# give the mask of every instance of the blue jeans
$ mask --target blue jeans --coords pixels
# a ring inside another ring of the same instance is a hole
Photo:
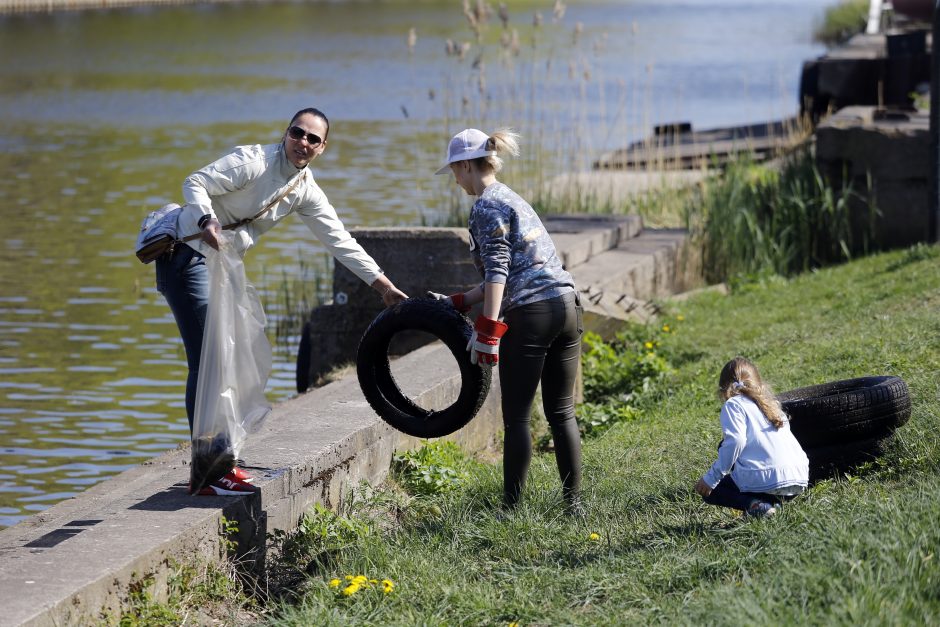
[[[185,244],[178,244],[171,255],[159,258],[155,261],[157,290],[163,294],[173,313],[184,345],[189,370],[186,385],[185,405],[190,428],[192,433],[196,390],[209,295],[208,284],[208,274],[204,256]]]
[[[708,496],[703,498],[706,503],[745,511],[752,502],[756,500],[779,505],[794,498],[764,493],[756,493],[742,492],[734,482],[729,474],[724,477]]]

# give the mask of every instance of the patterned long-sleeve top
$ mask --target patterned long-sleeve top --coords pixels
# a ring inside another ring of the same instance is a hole
[[[553,298],[574,290],[574,279],[564,268],[552,240],[535,211],[528,203],[505,184],[497,182],[488,186],[473,205],[469,219],[469,227],[473,259],[485,282],[505,283],[502,313],[518,306]]]

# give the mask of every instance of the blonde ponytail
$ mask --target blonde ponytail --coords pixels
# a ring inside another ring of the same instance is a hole
[[[517,133],[510,128],[502,128],[490,134],[488,141],[486,146],[487,150],[492,150],[498,153],[507,153],[514,157],[520,156],[519,142],[521,135]],[[480,168],[496,173],[502,170],[503,164],[503,160],[498,154],[492,156],[482,157],[476,160]]]
[[[755,364],[743,357],[736,357],[725,364],[720,375],[718,392],[720,399],[724,401],[736,395],[741,394],[753,400],[772,425],[779,430],[788,419],[779,402],[768,385],[763,381]]]

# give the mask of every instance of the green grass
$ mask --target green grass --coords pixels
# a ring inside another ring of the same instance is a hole
[[[940,617],[940,496],[940,428],[937,372],[940,368],[940,267],[937,248],[919,246],[785,279],[742,285],[731,297],[707,294],[671,307],[670,315],[684,319],[659,339],[675,370],[658,394],[648,396],[637,419],[618,424],[584,445],[584,465],[588,518],[576,521],[562,516],[559,482],[552,455],[536,456],[520,510],[504,517],[496,507],[502,490],[500,466],[476,462],[462,488],[432,497],[441,515],[407,515],[413,509],[427,512],[427,498],[386,499],[396,505],[377,515],[374,502],[359,503],[371,525],[383,520],[382,533],[368,534],[328,569],[313,572],[298,603],[282,605],[270,620],[276,624],[450,625],[565,624],[936,624]],[[753,358],[777,390],[864,375],[896,374],[908,381],[914,412],[882,459],[852,474],[820,482],[771,520],[750,520],[702,503],[691,487],[713,460],[720,434],[714,390],[720,365],[737,353]],[[395,582],[393,594],[370,591],[343,598],[327,581],[356,574]]]
[[[864,31],[867,21],[869,5],[869,0],[842,0],[842,2],[826,9],[825,15],[822,22],[816,29],[814,33],[815,40],[828,46],[837,46],[847,41],[853,36]]]

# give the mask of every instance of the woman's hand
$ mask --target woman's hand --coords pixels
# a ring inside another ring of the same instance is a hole
[[[409,297],[397,288],[394,285],[385,275],[382,275],[369,286],[379,292],[386,307],[391,307],[400,302],[401,302]]]
[[[386,307],[391,307],[400,302],[405,300],[409,297],[393,285],[390,285],[387,289],[383,289],[382,296],[383,301]]]
[[[221,244],[221,238],[222,228],[220,222],[214,218],[207,221],[203,227],[201,234],[201,240],[214,249],[218,251]]]
[[[700,478],[695,485],[695,491],[704,498],[706,498],[712,493],[712,488],[708,486],[704,479]]]

